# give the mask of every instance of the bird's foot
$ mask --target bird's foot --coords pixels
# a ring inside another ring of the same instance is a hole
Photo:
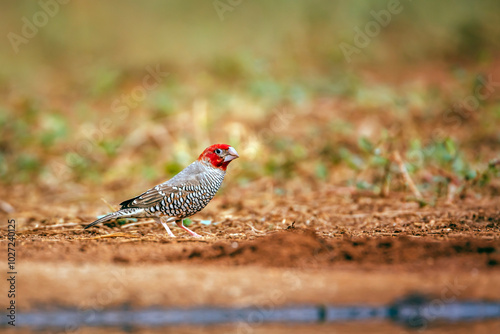
[[[183,229],[187,232],[192,236],[197,238],[201,238],[202,236],[190,230],[190,229],[183,225],[183,224],[182,220],[178,220],[180,221],[176,221],[176,223],[179,227]]]
[[[166,222],[165,222],[160,218],[155,218],[155,222],[156,221],[162,224],[164,227],[166,231],[168,236],[172,238],[174,238],[176,237],[172,232],[168,226]]]

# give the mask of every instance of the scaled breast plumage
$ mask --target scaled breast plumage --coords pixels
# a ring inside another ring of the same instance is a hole
[[[184,218],[192,215],[200,211],[208,204],[220,187],[226,172],[199,161],[195,161],[174,177],[167,181],[150,189],[142,194],[129,200],[120,203],[121,209],[130,208],[144,208],[152,216],[174,216],[180,218]]]

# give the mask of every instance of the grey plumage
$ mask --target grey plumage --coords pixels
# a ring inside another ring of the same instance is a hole
[[[220,187],[225,175],[225,171],[218,168],[214,168],[208,163],[201,161],[195,161],[171,179],[150,189],[142,194],[136,197],[120,203],[121,209],[134,208],[143,208],[145,216],[164,216],[176,217],[180,219],[188,217],[200,211],[208,204]]]
[[[179,226],[194,236],[199,236],[182,225],[182,219],[193,215],[203,209],[215,195],[222,183],[226,172],[225,170],[230,161],[238,157],[236,151],[228,145],[213,145],[205,150],[199,158],[171,179],[148,190],[140,195],[120,203],[121,209],[100,218],[85,227],[86,229],[97,224],[121,218],[153,218],[164,226],[170,236],[174,236],[162,218],[168,217],[168,221],[175,220]]]

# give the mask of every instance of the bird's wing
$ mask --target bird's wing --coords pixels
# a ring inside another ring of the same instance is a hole
[[[197,164],[193,163],[186,168],[167,182],[158,185],[150,189],[138,196],[120,203],[121,209],[130,208],[145,208],[154,206],[162,201],[166,197],[170,196],[172,194],[177,194],[175,195],[185,197],[188,193],[196,191],[196,186],[198,186],[200,182],[200,175],[203,171]]]
[[[130,208],[146,208],[154,206],[160,202],[166,197],[174,193],[179,193],[180,191],[178,188],[170,186],[165,183],[163,183],[152,188],[148,190],[140,195],[133,198],[120,203],[121,209]]]

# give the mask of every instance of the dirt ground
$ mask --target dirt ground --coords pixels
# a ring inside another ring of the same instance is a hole
[[[419,292],[443,302],[469,299],[500,300],[500,258],[500,209],[496,200],[466,199],[451,205],[442,204],[420,208],[418,204],[394,195],[390,198],[382,198],[351,192],[347,188],[325,188],[303,193],[290,193],[271,200],[272,195],[265,192],[262,197],[252,189],[245,189],[236,197],[230,192],[216,198],[198,218],[211,221],[210,225],[200,224],[196,218],[191,228],[204,237],[196,240],[174,226],[175,239],[169,238],[162,227],[149,221],[120,225],[115,222],[86,230],[81,228],[93,219],[92,211],[107,210],[95,199],[77,201],[63,193],[46,196],[44,210],[58,210],[62,207],[76,207],[75,211],[64,215],[53,214],[53,219],[41,221],[32,209],[44,195],[35,193],[20,212],[16,212],[17,232],[17,268],[19,272],[19,308],[23,310],[65,307],[90,308],[167,306],[186,307],[205,305],[270,307],[292,304],[357,304],[386,305],[410,293]],[[13,203],[22,192],[13,190],[10,197]],[[1,229],[2,245],[6,244],[6,231]],[[248,205],[243,206],[240,199],[246,195]]]

